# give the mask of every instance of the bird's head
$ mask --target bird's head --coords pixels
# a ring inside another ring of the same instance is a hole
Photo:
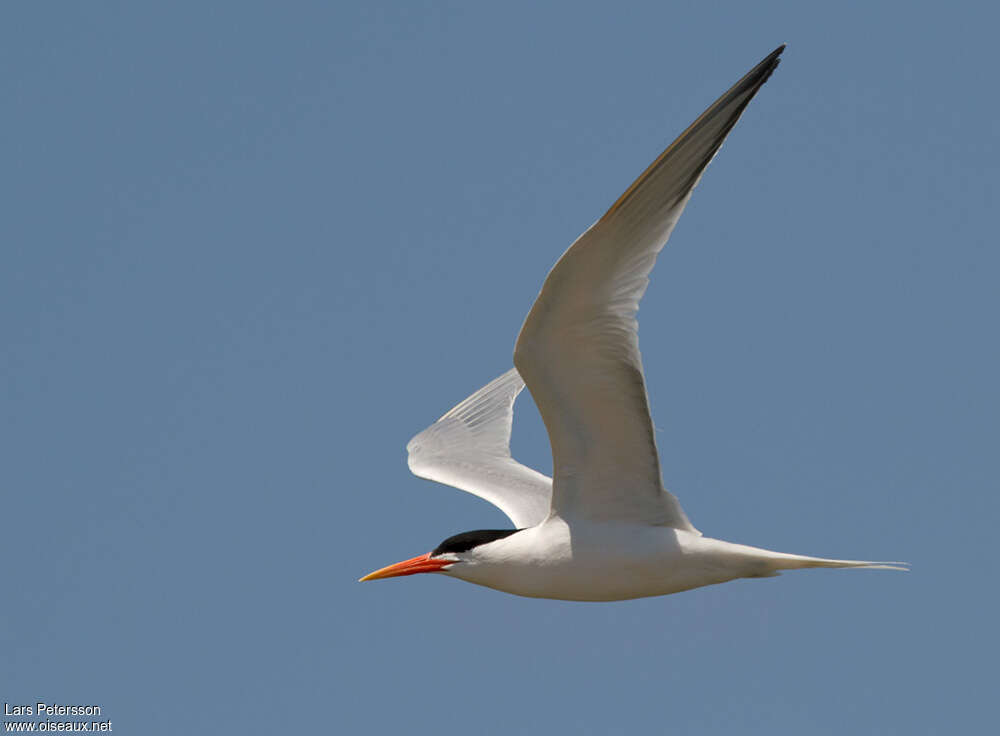
[[[419,573],[442,572],[448,573],[452,565],[468,564],[475,561],[482,546],[514,534],[517,529],[505,530],[479,530],[466,532],[450,537],[437,546],[433,551],[377,570],[361,578],[360,582],[385,578],[410,575]]]

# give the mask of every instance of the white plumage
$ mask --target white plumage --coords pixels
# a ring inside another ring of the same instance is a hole
[[[435,571],[518,595],[576,600],[608,601],[672,593],[742,577],[772,576],[781,570],[814,567],[854,567],[905,569],[901,564],[826,559],[780,553],[704,537],[689,521],[675,496],[664,489],[638,345],[637,309],[653,266],[701,176],[748,103],[777,66],[783,46],[775,50],[713,104],[657,158],[596,223],[567,250],[548,275],[516,341],[513,368],[463,401],[408,443],[409,466],[416,475],[460,488],[490,501],[508,515],[518,530],[470,532],[444,541],[435,551],[376,571],[363,580]],[[514,401],[526,383],[538,406],[552,445],[554,480],[513,460],[509,448]]]
[[[513,404],[525,384],[515,369],[511,369],[463,401],[408,443],[408,465],[415,475],[468,491],[494,504],[508,516],[517,528],[538,526],[550,513],[552,481],[549,477],[519,463],[511,457],[509,445],[513,416]]]

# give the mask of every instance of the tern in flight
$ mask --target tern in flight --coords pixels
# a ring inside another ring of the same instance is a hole
[[[752,98],[777,67],[783,45],[762,60],[690,125],[562,256],[550,272],[517,337],[512,368],[455,407],[408,443],[408,464],[414,474],[470,492],[496,505],[513,521],[514,529],[470,531],[448,538],[429,553],[374,571],[361,581],[434,572],[521,596],[584,601],[610,601],[669,594],[735,579],[774,576],[783,570],[807,568],[862,568],[907,569],[899,563],[828,559],[782,553],[705,537],[692,525],[675,496],[664,488],[638,344],[637,310],[651,271],[702,174]],[[526,384],[535,400],[549,435],[553,460],[553,479],[514,461],[509,449],[514,400]]]

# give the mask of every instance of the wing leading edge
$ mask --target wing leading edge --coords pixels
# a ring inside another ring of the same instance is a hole
[[[665,244],[701,176],[748,103],[776,68],[783,45],[770,54],[713,104],[652,163],[597,222],[568,249],[552,269],[524,323],[515,348],[514,364],[534,397],[549,434],[553,455],[553,512],[563,515],[663,525],[694,531],[676,498],[664,489],[638,345],[637,311],[657,255]]]

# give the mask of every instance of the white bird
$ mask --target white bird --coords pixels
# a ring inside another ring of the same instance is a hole
[[[515,529],[471,531],[451,537],[429,553],[377,570],[361,580],[434,572],[521,596],[587,601],[610,601],[668,594],[740,578],[774,576],[782,570],[817,567],[907,569],[896,563],[827,559],[782,553],[705,537],[689,522],[676,497],[664,488],[639,351],[636,312],[656,260],[701,176],[747,105],[779,63],[783,45],[770,54],[705,111],[639,177],[595,224],[576,240],[550,271],[516,341],[513,368],[463,401],[408,443],[409,466],[414,474],[468,491],[496,505],[512,520]],[[553,480],[513,460],[509,448],[514,400],[527,383],[549,434],[553,458]]]

